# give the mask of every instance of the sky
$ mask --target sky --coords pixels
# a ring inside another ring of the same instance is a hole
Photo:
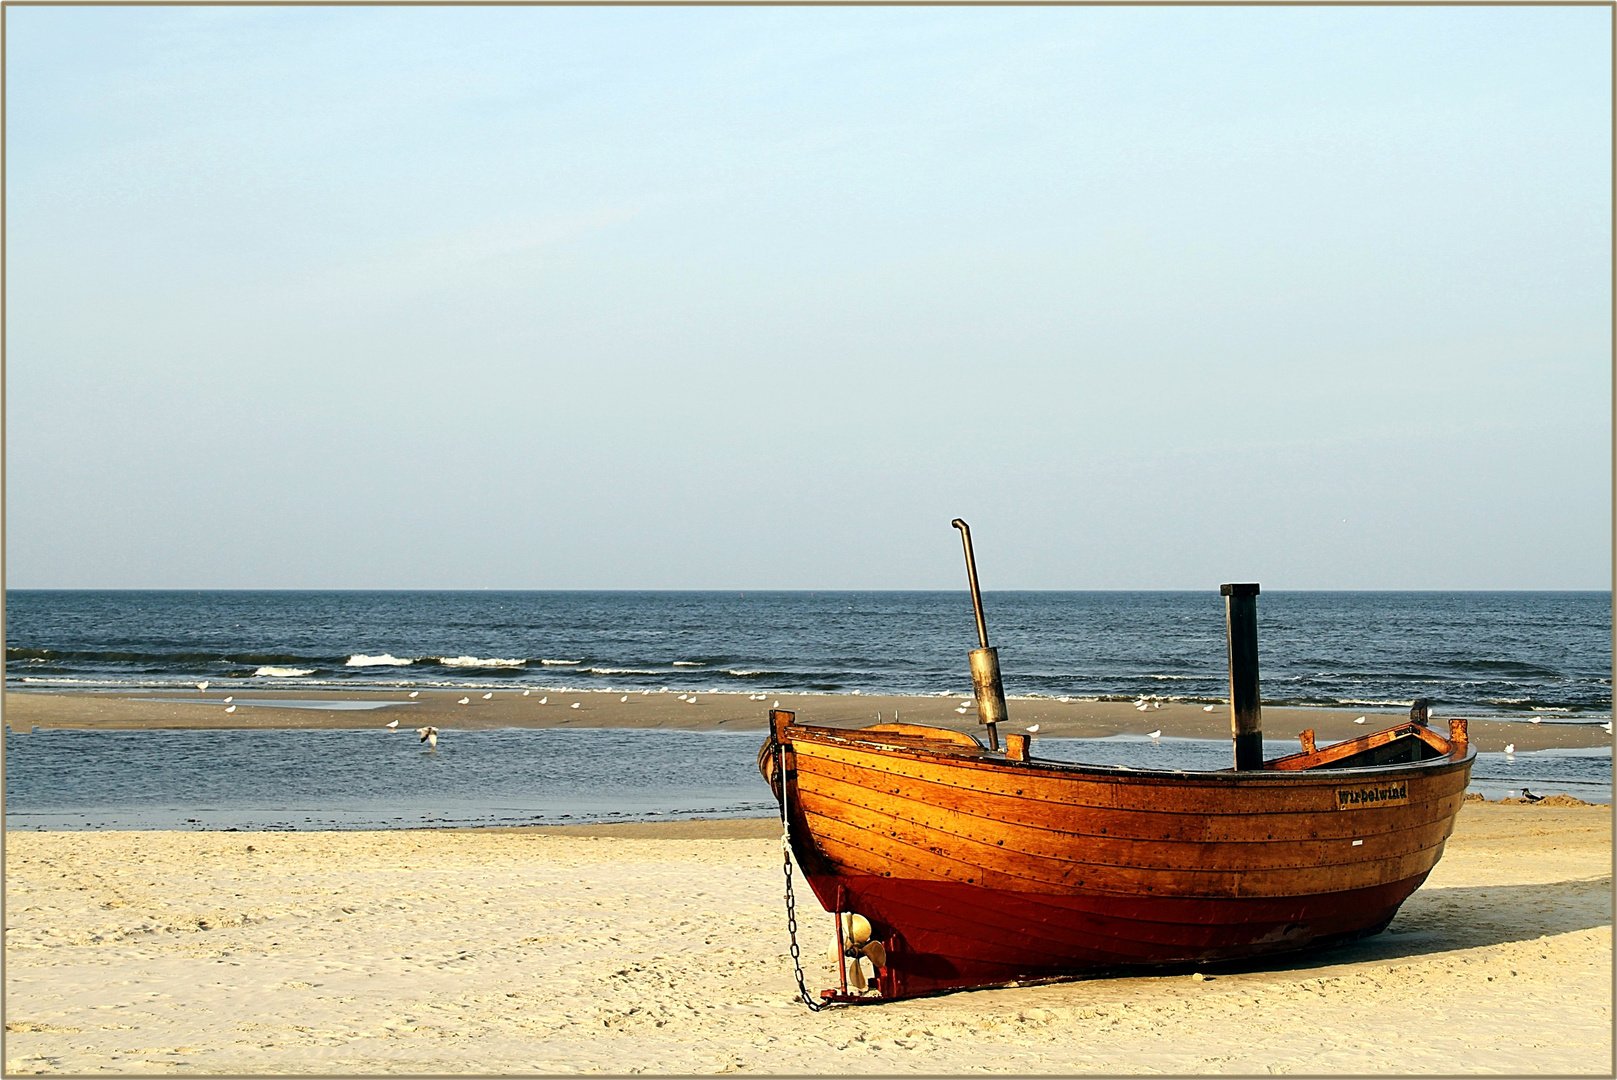
[[[971,522],[984,589],[1204,589],[1253,580],[1269,589],[1610,589],[1612,558],[1611,9],[1598,7],[864,8],[13,7],[6,9],[5,578],[9,588],[961,589],[965,579],[953,517]]]

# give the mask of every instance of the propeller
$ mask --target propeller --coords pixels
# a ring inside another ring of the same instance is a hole
[[[838,915],[842,922],[842,939],[844,943],[844,955],[852,961],[849,967],[850,981],[855,990],[864,991],[869,984],[864,972],[862,959],[870,959],[874,971],[886,965],[886,951],[880,940],[872,940],[872,925],[864,916],[852,912]]]

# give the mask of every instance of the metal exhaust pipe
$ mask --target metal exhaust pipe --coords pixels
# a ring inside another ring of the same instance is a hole
[[[1262,732],[1257,639],[1256,597],[1259,593],[1258,583],[1222,584],[1219,592],[1226,598],[1227,645],[1231,694],[1231,719],[1236,771],[1261,770],[1263,762]]]
[[[957,518],[950,523],[961,531],[980,647],[969,653],[970,668],[980,723],[987,728],[990,749],[997,751],[997,723],[1008,721],[1008,716],[996,650],[989,645],[969,527],[964,520]]]

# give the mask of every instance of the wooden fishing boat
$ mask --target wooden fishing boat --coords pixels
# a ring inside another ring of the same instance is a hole
[[[981,644],[971,663],[987,745],[971,734],[920,725],[882,724],[855,730],[797,724],[792,713],[776,709],[758,764],[781,804],[790,850],[822,906],[836,917],[845,983],[825,998],[899,997],[1132,968],[1236,961],[1344,941],[1381,931],[1439,860],[1463,799],[1474,757],[1463,720],[1450,721],[1447,736],[1430,729],[1426,703],[1417,700],[1406,723],[1323,748],[1305,731],[1300,752],[1264,762],[1257,704],[1255,586],[1225,586],[1237,768],[1213,772],[1140,769],[1039,760],[1027,734],[1010,734],[1000,750],[995,727],[1006,720],[996,658],[988,645],[968,533],[961,521]],[[874,987],[866,992],[865,964],[874,973]]]

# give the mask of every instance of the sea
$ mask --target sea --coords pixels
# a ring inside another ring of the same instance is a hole
[[[969,595],[963,592],[530,592],[8,591],[5,617],[7,690],[164,694],[205,680],[225,688],[405,691],[426,688],[822,693],[958,694],[970,692],[965,653],[978,644]],[[5,748],[5,809],[8,828],[330,829],[531,824],[768,815],[775,804],[756,773],[757,733],[519,729],[446,732],[436,751],[379,725],[375,729],[334,731],[49,731],[9,734]],[[1611,719],[1612,603],[1606,592],[1270,592],[1258,598],[1263,703],[1369,710],[1430,698],[1440,715],[1599,726]],[[1009,592],[984,594],[984,605],[1009,695],[1222,703],[1227,693],[1222,597],[1210,592]],[[1610,747],[1479,756],[1471,789],[1490,796],[1566,793],[1591,801],[1611,802]],[[1227,768],[1226,741],[1043,739],[1040,756],[1152,768]]]

